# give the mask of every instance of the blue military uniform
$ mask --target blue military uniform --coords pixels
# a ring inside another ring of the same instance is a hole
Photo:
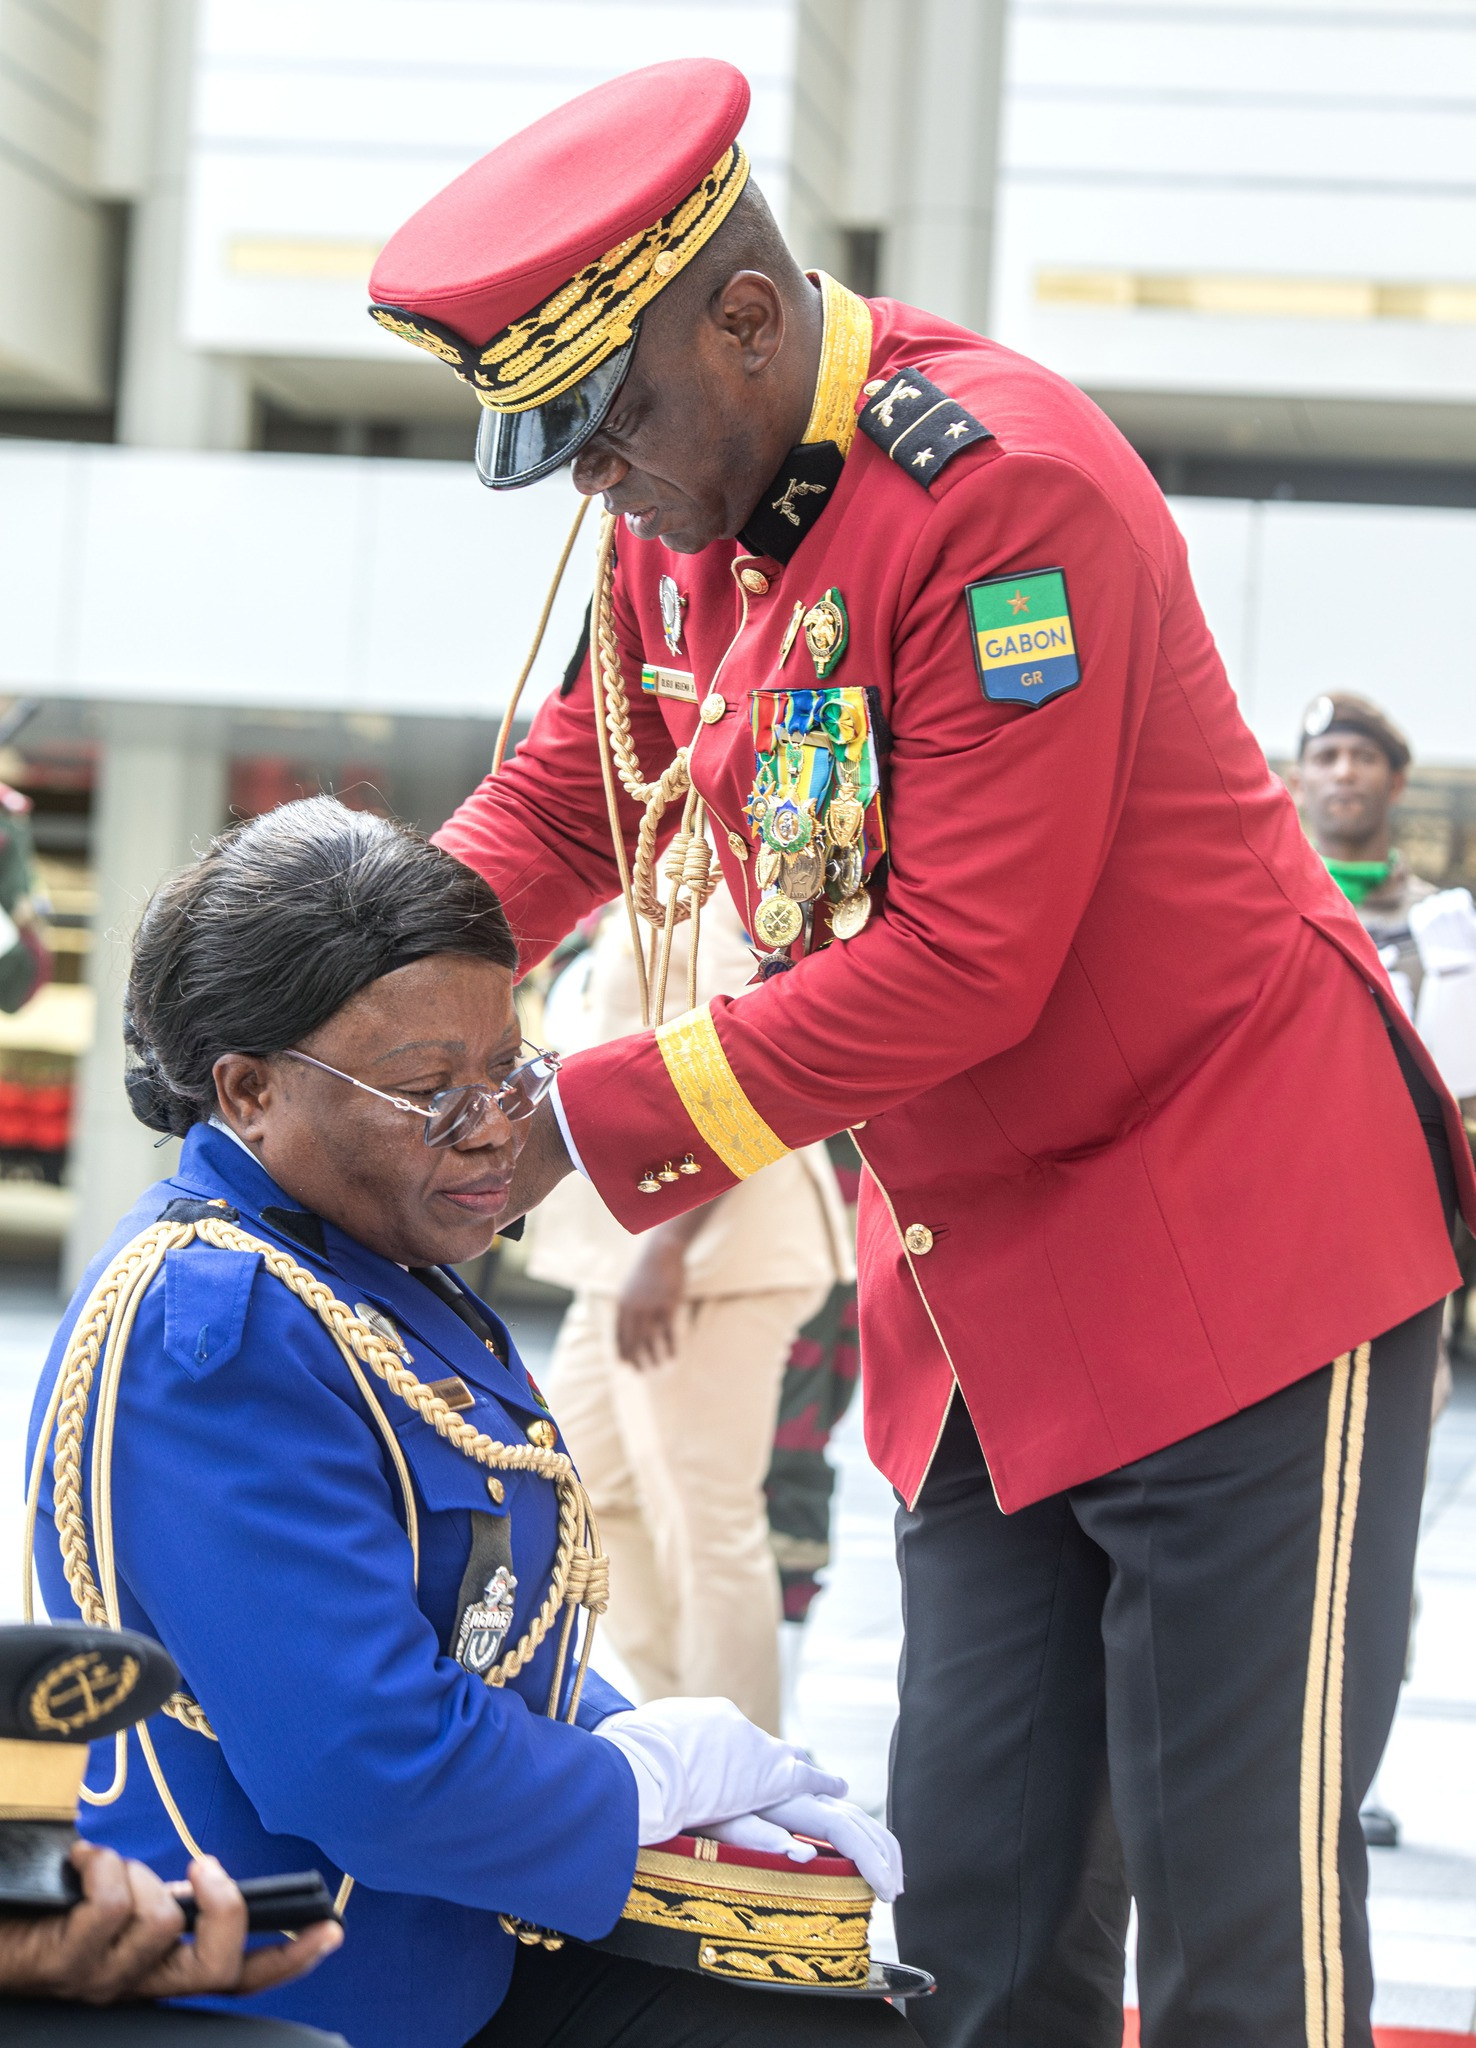
[[[416,1587],[400,1486],[374,1420],[328,1330],[254,1255],[196,1243],[171,1251],[140,1305],[122,1380],[113,1456],[113,1507],[122,1623],[161,1640],[219,1736],[218,1744],[160,1715],[149,1723],[165,1776],[195,1838],[239,1877],[319,1866],[332,1885],[353,1874],[344,1948],[305,1980],[245,2006],[341,2031],[358,2048],[461,2048],[500,2004],[516,1953],[499,1913],[595,1938],[615,1924],[629,1892],[636,1854],[636,1784],[621,1753],[586,1732],[628,1702],[590,1673],[574,1727],[546,1717],[556,1630],[512,1683],[494,1690],[451,1659],[475,1511],[507,1515],[517,1590],[510,1644],[525,1630],[549,1587],[557,1538],[554,1488],[531,1474],[504,1473],[496,1501],[486,1473],[383,1388],[380,1399],[413,1477],[421,1560]],[[83,1278],[48,1357],[31,1422],[32,1447],[77,1313],[103,1266],[178,1197],[228,1202],[246,1231],[282,1246],[352,1308],[363,1302],[395,1324],[422,1382],[458,1376],[472,1397],[464,1419],[500,1442],[537,1440],[545,1411],[502,1325],[478,1302],[490,1344],[432,1286],[298,1208],[227,1132],[201,1125],[186,1140],[178,1172],[143,1196]],[[133,1741],[127,1788],[118,1804],[89,1812],[88,1832],[171,1877],[184,1874],[185,1854]],[[74,1613],[55,1541],[48,1468],[40,1505],[39,1570],[50,1613]],[[112,1743],[93,1758],[92,1784],[108,1783]]]

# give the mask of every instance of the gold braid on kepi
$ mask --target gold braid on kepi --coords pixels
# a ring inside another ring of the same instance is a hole
[[[370,315],[388,331],[447,362],[490,410],[509,414],[528,411],[564,394],[631,339],[640,312],[691,261],[723,222],[747,183],[750,166],[744,150],[734,143],[697,188],[649,230],[623,240],[480,349],[426,315],[397,306],[373,305]]]
[[[472,388],[482,405],[474,456],[479,477],[492,490],[522,488],[568,465],[599,430],[629,370],[645,309],[720,230],[747,188],[750,164],[738,138],[751,101],[748,82],[736,68],[715,58],[670,60],[613,78],[552,109],[471,164],[397,229],[377,258],[369,281],[370,315],[388,332],[434,355]]]
[[[786,1855],[746,1849],[700,1835],[684,1835],[639,1850],[630,1896],[614,1929],[589,1945],[629,1958],[760,1989],[857,1998],[924,1996],[934,1985],[929,1973],[909,1966],[872,1958],[868,1926],[876,1897],[855,1864],[822,1843],[811,1862],[794,1862]]]

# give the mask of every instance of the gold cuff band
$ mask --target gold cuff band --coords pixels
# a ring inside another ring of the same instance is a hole
[[[701,1138],[736,1177],[743,1180],[785,1156],[789,1149],[761,1118],[744,1093],[730,1065],[707,1007],[690,1011],[658,1028],[655,1035],[669,1077]]]

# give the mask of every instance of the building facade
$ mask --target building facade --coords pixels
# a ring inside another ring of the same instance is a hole
[[[27,0],[0,9],[0,686],[40,702],[11,770],[34,795],[65,965],[47,1014],[0,1025],[0,1059],[69,1061],[80,1091],[77,1142],[41,1191],[0,1164],[0,1229],[66,1230],[74,1271],[162,1156],[125,1111],[117,1019],[126,937],[150,886],[228,817],[321,785],[433,826],[479,776],[575,505],[566,480],[495,499],[471,477],[471,394],[365,318],[365,281],[379,247],[404,216],[492,144],[572,93],[633,64],[707,53],[740,63],[754,84],[745,144],[802,259],[988,331],[1072,376],[1116,418],[1170,490],[1231,675],[1268,753],[1285,756],[1306,699],[1337,684],[1382,698],[1409,728],[1427,778],[1412,820],[1452,874],[1476,868],[1466,817],[1476,759],[1476,18],[1459,0],[703,0]],[[586,596],[590,549],[581,545],[533,679],[533,700],[560,675]]]

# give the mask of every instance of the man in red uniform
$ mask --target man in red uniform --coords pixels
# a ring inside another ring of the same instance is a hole
[[[868,1446],[897,1489],[907,1622],[892,1802],[908,1865],[898,1939],[941,1983],[916,2024],[947,2048],[1117,2048],[1128,1890],[1140,1907],[1139,1986],[1149,2048],[1365,2047],[1371,1994],[1358,1805],[1391,1719],[1403,1651],[1440,1301],[1456,1279],[1448,1241],[1453,1159],[1476,1206],[1458,1126],[1357,921],[1328,878],[1239,714],[1191,587],[1183,543],[1149,474],[1105,418],[1062,379],[937,317],[803,274],[779,237],[736,145],[748,90],[730,66],[662,65],[596,89],[511,139],[442,192],[389,242],[371,280],[377,319],[452,364],[484,401],[477,461],[492,487],[516,487],[571,461],[575,485],[624,520],[587,670],[542,709],[510,769],[481,786],[438,836],[498,888],[530,966],[634,866],[649,909],[651,845],[679,829],[677,869],[701,881],[689,840],[703,820],[763,962],[756,987],[573,1059],[524,1161],[523,1206],[577,1164],[629,1228],[671,1217],[796,1146],[849,1126],[866,1160],[859,1228]]]

